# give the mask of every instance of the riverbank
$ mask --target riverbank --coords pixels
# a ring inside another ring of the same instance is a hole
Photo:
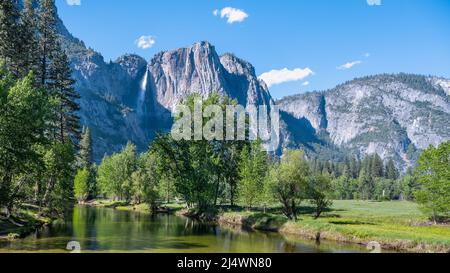
[[[0,240],[13,240],[24,237],[28,235],[32,232],[39,228],[49,224],[53,221],[50,218],[41,216],[31,207],[27,207],[20,210],[19,214],[9,219],[0,219]]]
[[[383,249],[408,252],[417,252],[450,253],[450,225],[433,225],[427,222],[414,203],[406,202],[374,202],[352,201],[336,201],[331,210],[327,212],[320,218],[316,220],[309,214],[303,213],[298,221],[291,221],[279,214],[266,214],[259,212],[223,212],[217,218],[217,223],[229,225],[238,225],[256,230],[273,231],[286,235],[294,235],[313,240],[327,240],[339,242],[366,245],[370,242],[375,241],[379,243]],[[310,209],[306,207],[301,209],[306,212]]]
[[[300,218],[296,221],[291,221],[280,213],[278,208],[271,208],[267,214],[257,211],[244,211],[238,208],[233,210],[224,208],[219,213],[204,213],[200,214],[185,210],[183,204],[169,204],[162,206],[158,213],[172,213],[180,216],[184,216],[206,222],[213,222],[223,225],[239,226],[256,230],[264,231],[277,232],[285,236],[297,236],[311,240],[323,240],[362,245],[366,245],[370,242],[375,241],[379,243],[383,249],[406,252],[427,252],[450,253],[450,225],[434,225],[428,222],[414,202],[381,202],[359,201],[335,201],[331,209],[323,214],[318,220],[312,216],[313,208],[306,206],[301,207]],[[97,200],[84,205],[102,207],[125,211],[133,211],[143,213],[152,213],[147,204],[133,205],[105,200]]]
[[[142,203],[144,204],[137,204],[133,205],[125,202],[106,200],[92,200],[94,201],[87,202],[81,205],[94,207],[105,208],[109,208],[117,210],[126,211],[132,211],[142,213],[146,213],[151,214],[152,212],[148,204]],[[180,210],[184,209],[184,205],[173,203],[165,204],[160,206],[156,212],[157,213],[175,213]]]

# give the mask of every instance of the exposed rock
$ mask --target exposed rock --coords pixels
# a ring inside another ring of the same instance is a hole
[[[325,129],[333,144],[363,156],[367,154],[378,153],[383,159],[394,158],[403,169],[410,166],[416,158],[415,149],[425,149],[430,145],[437,145],[450,138],[450,106],[448,88],[450,81],[448,80],[422,76],[405,74],[396,75],[381,75],[356,79],[323,93],[310,93],[283,99],[278,102],[283,110],[298,118],[305,118],[310,121],[316,131]],[[320,102],[324,102],[326,106],[320,104]]]
[[[256,77],[255,70],[251,64],[231,54],[218,55],[214,47],[209,42],[200,42],[188,47],[159,53],[149,62],[136,55],[125,55],[113,62],[105,62],[101,54],[87,48],[84,43],[71,35],[60,21],[58,27],[65,49],[71,60],[77,90],[81,96],[80,102],[82,123],[91,128],[96,161],[100,160],[104,155],[117,151],[129,141],[133,141],[142,150],[146,148],[156,132],[168,130],[171,125],[171,111],[189,95],[195,92],[205,97],[214,92],[237,99],[240,104],[273,105],[273,101],[266,85]],[[403,169],[413,164],[417,157],[417,151],[450,139],[450,79],[403,74],[393,75],[380,75],[353,80],[325,92],[316,92],[285,98],[277,102],[283,110],[280,152],[286,148],[305,148],[310,156],[321,156],[327,158],[341,158],[348,152],[361,156],[376,152],[385,159],[392,158]]]

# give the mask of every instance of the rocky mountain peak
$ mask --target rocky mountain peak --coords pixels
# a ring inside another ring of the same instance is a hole
[[[403,73],[401,74],[385,74],[359,78],[340,85],[335,88],[322,93],[311,93],[282,99],[278,103],[286,113],[298,119],[305,118],[318,133],[322,127],[333,144],[362,157],[368,154],[378,153],[383,159],[394,159],[403,170],[411,166],[417,158],[417,151],[425,149],[430,145],[437,145],[450,138],[450,128],[448,124],[450,117],[450,101],[447,93],[444,89],[448,80]]]
[[[253,66],[248,62],[241,59],[230,53],[226,53],[220,57],[220,60],[222,64],[229,73],[239,75],[255,75],[255,70]]]
[[[127,71],[127,72],[132,78],[136,78],[141,71],[147,66],[147,62],[145,59],[138,55],[134,54],[127,54],[118,58],[115,62],[116,63],[120,65],[123,69]]]
[[[132,54],[124,55],[114,62],[105,63],[101,54],[86,47],[82,41],[72,36],[60,20],[58,28],[63,45],[71,60],[76,87],[81,96],[81,117],[83,125],[91,127],[96,160],[100,160],[105,155],[117,151],[131,139],[141,149],[145,149],[156,131],[166,130],[171,127],[170,112],[191,93],[199,93],[205,97],[214,92],[234,98],[242,105],[271,105],[275,103],[265,83],[256,77],[254,66],[230,53],[219,56],[214,46],[206,41],[196,43],[188,47],[158,53],[147,63],[143,57]],[[304,148],[310,155],[325,158],[338,158],[347,153],[361,156],[376,152],[385,159],[393,158],[402,169],[413,165],[418,152],[431,144],[436,145],[450,138],[450,129],[448,123],[450,119],[450,79],[404,74],[384,74],[352,80],[325,92],[317,92],[286,98],[277,102],[282,108],[282,148]]]

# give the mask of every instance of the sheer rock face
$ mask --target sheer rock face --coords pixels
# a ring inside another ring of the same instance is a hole
[[[212,45],[207,42],[199,42],[188,48],[183,48],[171,51],[159,53],[153,58],[148,67],[151,74],[152,82],[152,93],[154,100],[165,109],[172,111],[184,98],[193,93],[197,93],[205,97],[214,92],[237,99],[241,105],[254,104],[272,104],[273,102],[265,85],[259,82],[255,74],[254,68],[248,63],[229,54],[219,57]]]
[[[395,159],[400,167],[405,168],[411,166],[415,159],[414,150],[426,149],[430,145],[438,145],[443,142],[450,139],[450,105],[449,94],[450,80],[415,75],[400,74],[396,75],[381,75],[357,79],[322,93],[311,93],[284,99],[279,102],[283,110],[298,118],[303,117],[310,121],[315,130],[319,131],[325,129],[334,145],[347,149],[362,156],[378,152],[384,159],[391,158]]]
[[[146,148],[156,132],[168,130],[171,124],[170,113],[184,98],[195,92],[207,97],[213,91],[237,99],[240,104],[270,105],[275,104],[265,84],[256,77],[253,66],[231,54],[218,55],[214,47],[207,42],[197,43],[190,47],[159,53],[149,62],[136,55],[125,55],[113,62],[105,62],[100,53],[86,47],[83,42],[72,36],[60,21],[58,29],[63,41],[63,46],[71,60],[77,90],[81,95],[81,116],[83,125],[91,127],[96,161],[100,160],[103,156],[119,150],[129,141],[136,143],[141,150]],[[397,75],[381,75],[359,79],[346,83],[326,92],[316,92],[285,98],[277,102],[283,108],[280,152],[284,148],[304,148],[311,154],[325,153],[342,155],[349,152],[362,156],[376,152],[386,159],[393,158],[402,169],[412,165],[417,158],[417,151],[450,139],[450,102],[450,80],[434,77],[401,74]]]
[[[274,103],[265,84],[259,81],[252,66],[248,63],[230,54],[220,57],[213,46],[207,42],[197,43],[190,47],[159,53],[149,62],[136,55],[125,55],[113,62],[106,63],[101,55],[91,49],[87,49],[83,43],[74,37],[61,24],[60,31],[65,49],[70,58],[76,83],[76,88],[82,97],[80,101],[81,109],[80,114],[83,125],[91,127],[96,161],[100,160],[103,156],[119,150],[129,141],[133,141],[141,150],[146,148],[156,132],[169,130],[171,125],[171,112],[190,94],[197,93],[205,97],[214,92],[237,99],[240,104],[270,105]]]

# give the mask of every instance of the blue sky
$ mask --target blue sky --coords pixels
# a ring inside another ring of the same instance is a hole
[[[380,73],[403,72],[450,77],[450,1],[445,0],[165,0],[56,0],[60,15],[69,30],[89,46],[103,54],[106,60],[113,60],[126,53],[136,53],[149,60],[156,52],[188,46],[198,41],[206,40],[215,45],[219,54],[230,52],[254,64],[257,74],[269,82],[272,95],[276,98],[314,90],[324,90],[356,77]]]

